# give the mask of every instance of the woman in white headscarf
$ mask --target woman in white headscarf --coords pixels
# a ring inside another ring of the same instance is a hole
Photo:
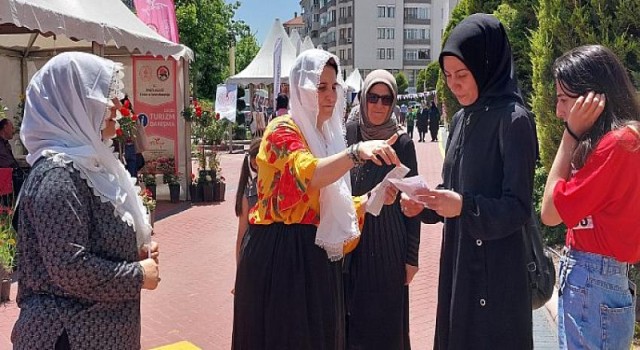
[[[290,73],[291,96],[290,100],[291,114],[275,118],[266,129],[257,158],[258,168],[258,202],[250,212],[250,225],[239,258],[235,290],[233,349],[343,349],[345,336],[341,260],[345,252],[349,252],[358,241],[368,195],[352,198],[349,182],[349,171],[355,164],[369,159],[378,164],[400,164],[392,146],[398,136],[385,140],[374,140],[355,144],[349,148],[345,147],[343,123],[346,99],[337,57],[323,50],[307,50],[298,57]]]
[[[25,114],[21,130],[21,140],[29,152],[27,159],[32,168],[20,195],[18,207],[18,236],[17,251],[20,261],[18,268],[19,284],[17,301],[21,311],[12,333],[13,349],[140,349],[140,289],[155,289],[158,283],[157,244],[151,242],[151,227],[133,179],[112,152],[110,139],[115,136],[117,111],[120,105],[123,66],[109,60],[85,53],[69,52],[53,57],[33,78],[27,88]]]

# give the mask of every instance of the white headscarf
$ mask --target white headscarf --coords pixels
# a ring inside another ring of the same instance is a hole
[[[343,119],[346,109],[346,91],[340,70],[339,61],[336,56],[322,50],[312,49],[301,53],[296,60],[289,75],[290,85],[290,111],[292,118],[303,134],[313,155],[319,158],[323,158],[345,150],[344,129]],[[357,217],[351,196],[350,179],[348,171],[342,178],[320,190],[320,222],[316,236],[316,244],[326,250],[330,260],[335,261],[343,257],[343,244],[360,236]],[[321,132],[316,126],[317,115],[319,111],[317,91],[321,74],[326,64],[330,59],[334,60],[338,66],[337,80],[339,85],[337,89],[337,98],[332,117],[323,124]]]
[[[102,202],[111,202],[114,206],[114,213],[135,230],[138,246],[149,243],[152,230],[141,199],[138,195],[139,189],[121,162],[117,160],[110,146],[112,141],[103,142],[101,134],[105,119],[109,112],[108,108],[112,98],[121,97],[123,68],[121,64],[86,53],[69,52],[57,55],[47,62],[32,79],[26,91],[25,115],[21,127],[21,141],[28,151],[27,162],[32,165],[41,157],[52,158],[55,162],[63,164],[71,163],[93,190],[94,195],[101,197]]]

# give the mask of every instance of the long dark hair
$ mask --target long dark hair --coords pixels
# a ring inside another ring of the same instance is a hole
[[[261,140],[260,138],[256,138],[251,141],[249,151],[245,155],[240,175],[236,194],[235,209],[235,213],[238,218],[242,213],[242,199],[244,195],[246,187],[250,179],[251,173],[249,168],[251,159],[257,157],[260,145]]]
[[[592,92],[605,95],[606,101],[605,107],[601,115],[591,128],[582,136],[573,156],[573,163],[576,168],[581,168],[592,151],[603,136],[610,131],[626,125],[634,125],[637,133],[640,122],[640,103],[634,87],[625,68],[617,56],[609,49],[600,45],[588,45],[575,48],[556,59],[553,69],[554,78],[567,95],[573,98]]]

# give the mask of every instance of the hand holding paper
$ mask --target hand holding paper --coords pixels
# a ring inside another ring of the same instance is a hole
[[[428,192],[429,188],[427,184],[420,175],[411,177],[396,179],[390,179],[389,182],[401,191],[405,193],[411,199],[418,202],[425,202],[419,197],[427,192]]]
[[[379,215],[385,200],[387,187],[391,185],[390,179],[400,179],[404,177],[410,170],[409,168],[401,164],[402,165],[397,166],[387,174],[383,180],[371,191],[371,196],[367,202],[366,211],[370,213],[375,216]]]

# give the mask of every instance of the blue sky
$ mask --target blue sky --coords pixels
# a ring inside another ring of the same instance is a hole
[[[235,19],[242,20],[247,23],[255,34],[259,44],[263,42],[267,35],[276,18],[279,18],[283,23],[293,18],[295,12],[301,13],[299,0],[240,0],[240,8],[236,10]],[[226,0],[227,3],[232,3],[232,0]]]

